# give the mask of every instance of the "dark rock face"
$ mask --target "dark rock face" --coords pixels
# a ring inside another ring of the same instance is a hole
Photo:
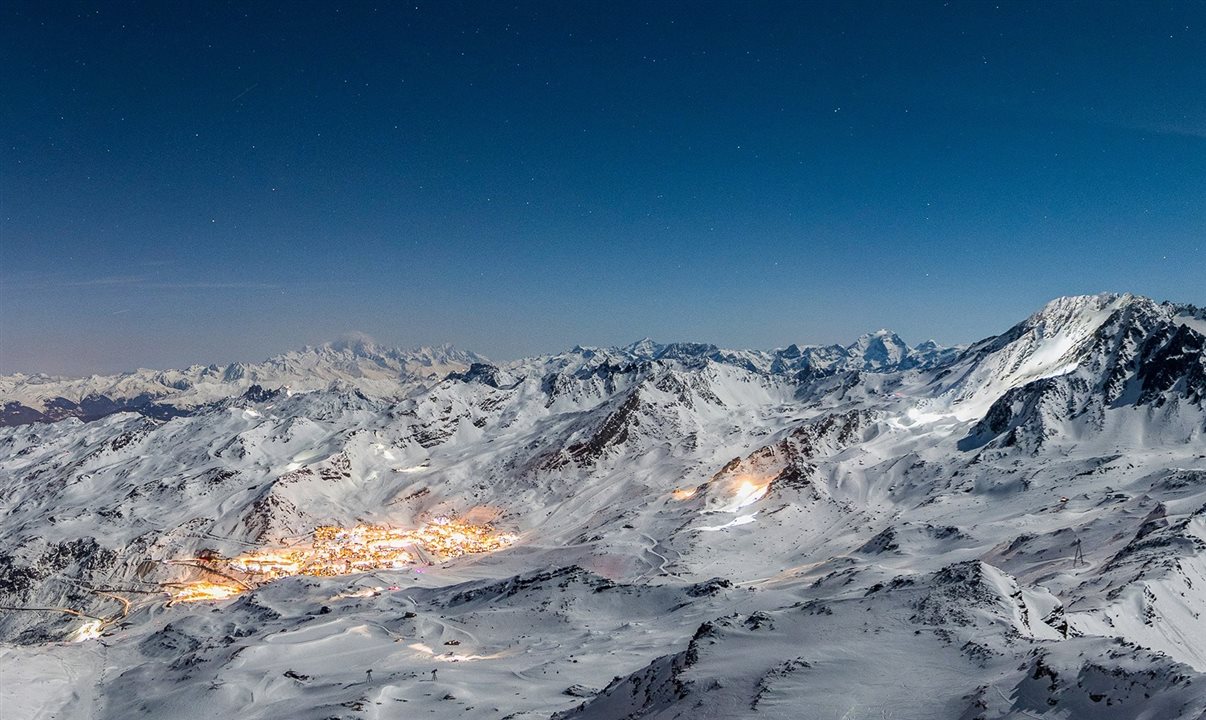
[[[1076,368],[1064,375],[1039,379],[1005,392],[959,443],[960,450],[974,450],[990,444],[1001,448],[1021,446],[1036,452],[1048,438],[1060,434],[1059,423],[1081,417],[1100,427],[1107,408],[1138,407],[1158,408],[1174,401],[1201,407],[1206,400],[1206,337],[1190,327],[1160,315],[1158,306],[1144,301],[1118,309],[1074,353]]]
[[[451,595],[446,602],[446,607],[453,607],[476,601],[504,599],[550,587],[566,588],[575,583],[581,584],[597,592],[615,588],[615,584],[578,566],[571,565],[543,571],[538,571],[510,577],[500,581],[480,583],[467,583],[468,587]]]
[[[7,402],[0,411],[0,426],[11,426],[49,422],[53,421],[47,415],[34,409],[17,402]]]
[[[1035,448],[1040,447],[1046,435],[1043,426],[1043,418],[1049,416],[1070,416],[1074,411],[1074,393],[1068,391],[1068,383],[1073,381],[1066,378],[1046,378],[1009,390],[991,406],[985,415],[958,444],[960,450],[968,451],[982,447],[995,440],[999,447],[1013,447],[1019,445],[1024,435],[1030,446]]]
[[[119,412],[136,412],[147,417],[164,420],[187,415],[188,411],[170,405],[156,403],[152,396],[144,394],[128,399],[114,400],[106,396],[93,394],[84,398],[78,403],[62,397],[47,400],[43,412],[16,402],[6,403],[0,413],[0,427],[55,422],[72,417],[88,422],[100,419]]]
[[[1206,337],[1185,325],[1178,325],[1175,330],[1166,329],[1163,333],[1150,336],[1141,348],[1139,354],[1145,359],[1136,375],[1142,389],[1135,404],[1160,403],[1165,393],[1174,393],[1194,403],[1201,404],[1206,398]]]
[[[576,462],[582,463],[596,460],[609,446],[621,444],[628,438],[628,425],[640,405],[640,394],[634,391],[615,411],[610,414],[593,435],[583,442],[572,445],[568,448],[569,455]]]
[[[660,360],[676,359],[688,364],[701,360],[718,352],[718,348],[714,345],[699,343],[672,343],[665,346],[657,353],[656,358]]]
[[[87,587],[110,574],[120,561],[118,553],[102,545],[94,537],[83,537],[67,541],[45,544],[35,540],[24,546],[0,553],[0,606],[12,608],[30,605],[86,606],[94,597]],[[22,613],[0,613],[0,633],[23,643],[38,643],[50,640],[54,632],[51,625],[30,624],[35,616]],[[57,598],[52,604],[34,600],[49,582],[53,586],[51,597]],[[69,576],[77,579],[74,583],[55,583],[54,577]]]
[[[918,599],[914,605],[915,612],[910,618],[911,622],[921,625],[941,626],[945,624],[960,625],[970,625],[974,622],[971,609],[990,607],[1000,599],[985,578],[982,563],[973,560],[953,564],[943,568],[933,575],[933,588]]]
[[[448,380],[453,381],[471,383],[479,383],[496,388],[500,388],[499,370],[496,366],[486,363],[472,363],[469,369],[462,373],[452,373],[448,375]]]
[[[685,591],[688,596],[693,597],[700,597],[711,596],[733,587],[733,583],[728,579],[720,577],[716,577],[702,582],[696,583],[687,587]]]
[[[241,397],[248,402],[257,403],[263,403],[278,397],[283,394],[283,389],[268,390],[257,384],[253,384],[245,391]]]
[[[858,548],[858,552],[872,555],[895,551],[899,548],[896,538],[895,529],[890,527],[880,532]]]

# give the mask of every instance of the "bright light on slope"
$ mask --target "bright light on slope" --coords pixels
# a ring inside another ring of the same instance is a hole
[[[94,639],[99,638],[104,628],[104,621],[97,619],[90,619],[70,633],[67,638],[67,642],[82,642]]]
[[[701,514],[720,513],[736,513],[762,499],[768,494],[774,476],[740,473],[726,478],[718,483],[715,479],[708,487],[709,500],[706,507],[701,510]],[[754,522],[758,511],[741,515],[728,522],[713,526],[698,527],[700,531],[711,532]]]
[[[756,502],[766,495],[769,488],[769,482],[759,485],[747,480],[742,482],[734,499],[736,510]]]
[[[221,600],[229,598],[239,594],[245,589],[234,583],[218,583],[207,581],[197,581],[182,583],[173,583],[166,586],[171,597],[171,602],[188,602]]]
[[[735,488],[725,493],[725,497],[712,507],[708,508],[705,512],[735,512],[760,500],[767,494],[770,484],[770,480],[756,481],[746,478],[739,481],[735,480],[725,485],[737,484]]]

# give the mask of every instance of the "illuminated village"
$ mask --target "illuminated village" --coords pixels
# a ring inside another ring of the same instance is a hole
[[[310,542],[291,547],[260,550],[230,558],[210,557],[190,560],[184,563],[205,570],[214,577],[207,580],[165,584],[172,603],[226,599],[276,579],[297,575],[334,576],[436,563],[467,555],[497,551],[514,543],[515,535],[496,533],[491,526],[467,523],[451,517],[438,517],[417,529],[406,530],[376,525],[359,525],[349,528],[322,525],[314,530]]]

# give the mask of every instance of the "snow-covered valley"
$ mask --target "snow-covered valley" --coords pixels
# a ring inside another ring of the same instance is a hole
[[[1206,712],[1206,310],[1123,294],[1060,298],[1003,333],[966,347],[911,346],[884,330],[845,346],[792,346],[768,352],[642,341],[624,348],[586,348],[499,365],[446,347],[405,353],[360,343],[312,348],[261,363],[78,379],[23,376],[0,377],[0,708],[5,718],[733,718],[1202,718]],[[231,559],[304,546],[317,528],[368,526],[418,532],[451,518],[507,540],[460,554],[415,534],[386,561],[341,572],[264,577]],[[173,603],[172,588],[203,581],[233,588],[226,599]]]

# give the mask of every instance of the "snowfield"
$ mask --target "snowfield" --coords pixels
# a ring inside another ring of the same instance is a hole
[[[624,348],[586,348],[500,365],[446,347],[405,352],[358,343],[307,349],[262,363],[77,379],[0,377],[0,715],[15,718],[542,718],[888,718],[1201,719],[1206,708],[1206,310],[1126,295],[1059,298],[1004,333],[965,347],[911,346],[884,330],[845,346],[795,346],[767,352],[643,341]],[[266,578],[232,569],[230,558],[302,547],[321,526],[419,529],[449,517],[508,536],[502,549],[457,555],[413,547],[406,562],[343,573]],[[226,600],[171,603],[173,589],[199,581],[231,587]]]

